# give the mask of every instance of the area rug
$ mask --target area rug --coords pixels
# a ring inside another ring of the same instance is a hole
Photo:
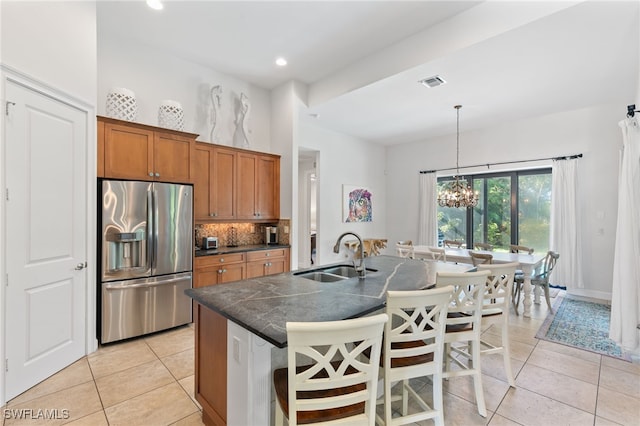
[[[610,306],[605,304],[601,304],[563,297],[559,297],[554,306],[555,313],[548,316],[536,335],[538,339],[546,340],[612,357],[628,360],[618,345],[609,338]]]

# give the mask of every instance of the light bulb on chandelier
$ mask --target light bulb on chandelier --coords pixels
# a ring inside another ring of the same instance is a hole
[[[461,178],[459,174],[459,110],[463,106],[459,105],[454,106],[457,112],[457,117],[456,140],[457,144],[456,161],[456,174],[453,181],[448,182],[443,189],[438,195],[438,204],[443,207],[453,207],[457,208],[462,207],[475,207],[478,203],[478,193],[473,191],[465,179]]]

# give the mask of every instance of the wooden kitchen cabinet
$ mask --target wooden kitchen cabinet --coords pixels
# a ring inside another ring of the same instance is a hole
[[[280,160],[278,156],[251,153],[247,152],[239,152],[237,160],[238,169],[237,188],[237,219],[270,220],[279,218],[280,193],[279,189],[280,181]]]
[[[279,249],[255,251],[247,253],[247,279],[277,274],[289,271],[289,257],[290,249],[286,248],[279,248]]]
[[[236,161],[237,151],[210,144],[197,142],[195,146],[194,159],[192,163],[192,172],[195,196],[194,207],[194,216],[196,221],[201,222],[235,219],[236,215],[236,206],[235,202],[236,194]]]
[[[97,148],[96,171],[97,177],[104,177],[104,151],[105,125],[103,121],[97,121]]]
[[[190,183],[191,161],[195,139],[197,135],[165,129],[103,117],[98,117],[98,132],[103,125],[102,136],[102,146],[100,146],[100,132],[98,136],[98,169],[103,166],[103,177],[110,178],[186,183]]]
[[[195,258],[193,287],[196,288],[212,285],[242,280],[246,278],[246,252],[233,253],[208,256],[201,256]]]

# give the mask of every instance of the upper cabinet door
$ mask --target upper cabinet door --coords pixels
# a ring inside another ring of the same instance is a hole
[[[237,219],[259,219],[257,208],[256,182],[257,176],[257,155],[245,152],[238,152],[237,159]]]
[[[154,141],[153,171],[155,180],[167,182],[186,183],[190,182],[190,163],[192,140],[186,137],[167,133],[155,132]]]
[[[213,151],[212,163],[213,165],[213,179],[211,187],[211,202],[213,219],[236,219],[236,189],[237,152],[233,150],[215,147]]]
[[[261,155],[257,157],[257,178],[256,183],[257,211],[259,219],[278,219],[280,203],[279,195],[280,171],[280,162],[278,157],[270,156],[263,156]]]
[[[104,177],[143,180],[153,180],[153,151],[154,131],[110,123],[105,123],[104,134]]]
[[[194,217],[196,221],[205,221],[213,219],[212,187],[213,183],[213,148],[210,144],[196,143],[194,150],[194,155],[191,163],[192,169],[192,179],[194,186]]]

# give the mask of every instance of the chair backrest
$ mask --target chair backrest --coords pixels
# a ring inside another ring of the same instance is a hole
[[[446,253],[444,248],[434,247],[427,247],[428,252],[427,253],[427,258],[430,258],[437,261],[442,261],[446,262]]]
[[[396,251],[398,256],[404,258],[414,258],[414,246],[412,245],[404,245],[397,243],[396,246]]]
[[[402,370],[403,378],[418,377],[431,374],[442,369],[443,350],[445,326],[449,303],[454,290],[452,285],[427,290],[405,291],[387,291],[386,312],[389,318],[385,326],[384,339],[384,361],[385,375],[394,370],[398,371]],[[385,376],[390,380],[394,380],[394,376]],[[402,363],[403,359],[415,361]]]
[[[533,248],[525,247],[527,246],[515,245],[510,245],[510,252],[513,253],[522,253],[533,254],[534,250]]]
[[[556,264],[559,257],[559,253],[552,251],[548,251],[547,254],[543,260],[534,271],[531,279],[532,283],[541,284],[549,284],[549,279],[550,275]]]
[[[443,240],[443,245],[446,247],[452,248],[453,247],[457,248],[461,248],[464,243],[463,241],[459,240],[445,240],[447,239]]]
[[[476,242],[478,243],[474,243],[474,248],[477,250],[493,251],[494,250],[494,246],[490,244],[486,243]]]
[[[483,314],[493,314],[501,312],[508,313],[511,300],[514,279],[519,263],[515,262],[513,263],[491,264],[482,264],[477,266],[477,271],[489,271],[490,275],[487,278],[485,291],[483,299]]]
[[[476,266],[483,264],[491,264],[493,260],[493,255],[485,253],[479,253],[471,251],[469,251],[469,254],[471,258],[473,265]]]
[[[478,271],[476,272],[455,273],[451,272],[438,272],[436,276],[436,287],[453,286],[454,290],[448,309],[447,324],[447,329],[454,330],[461,327],[465,327],[468,323],[473,323],[473,332],[480,336],[483,305],[483,299],[485,291],[486,281],[490,271]]]
[[[397,244],[398,245],[413,245],[412,240],[406,240],[402,241],[398,241]]]
[[[388,317],[385,313],[378,315],[348,320],[324,322],[290,322],[286,323],[288,344],[288,389],[289,425],[297,425],[297,413],[303,411],[316,411],[364,403],[364,412],[353,418],[353,423],[373,425],[375,420],[376,396],[383,330]],[[310,392],[323,391],[348,387],[349,392],[338,396],[309,398]],[[305,360],[303,367],[296,365],[299,357]],[[362,354],[367,353],[368,357]]]

